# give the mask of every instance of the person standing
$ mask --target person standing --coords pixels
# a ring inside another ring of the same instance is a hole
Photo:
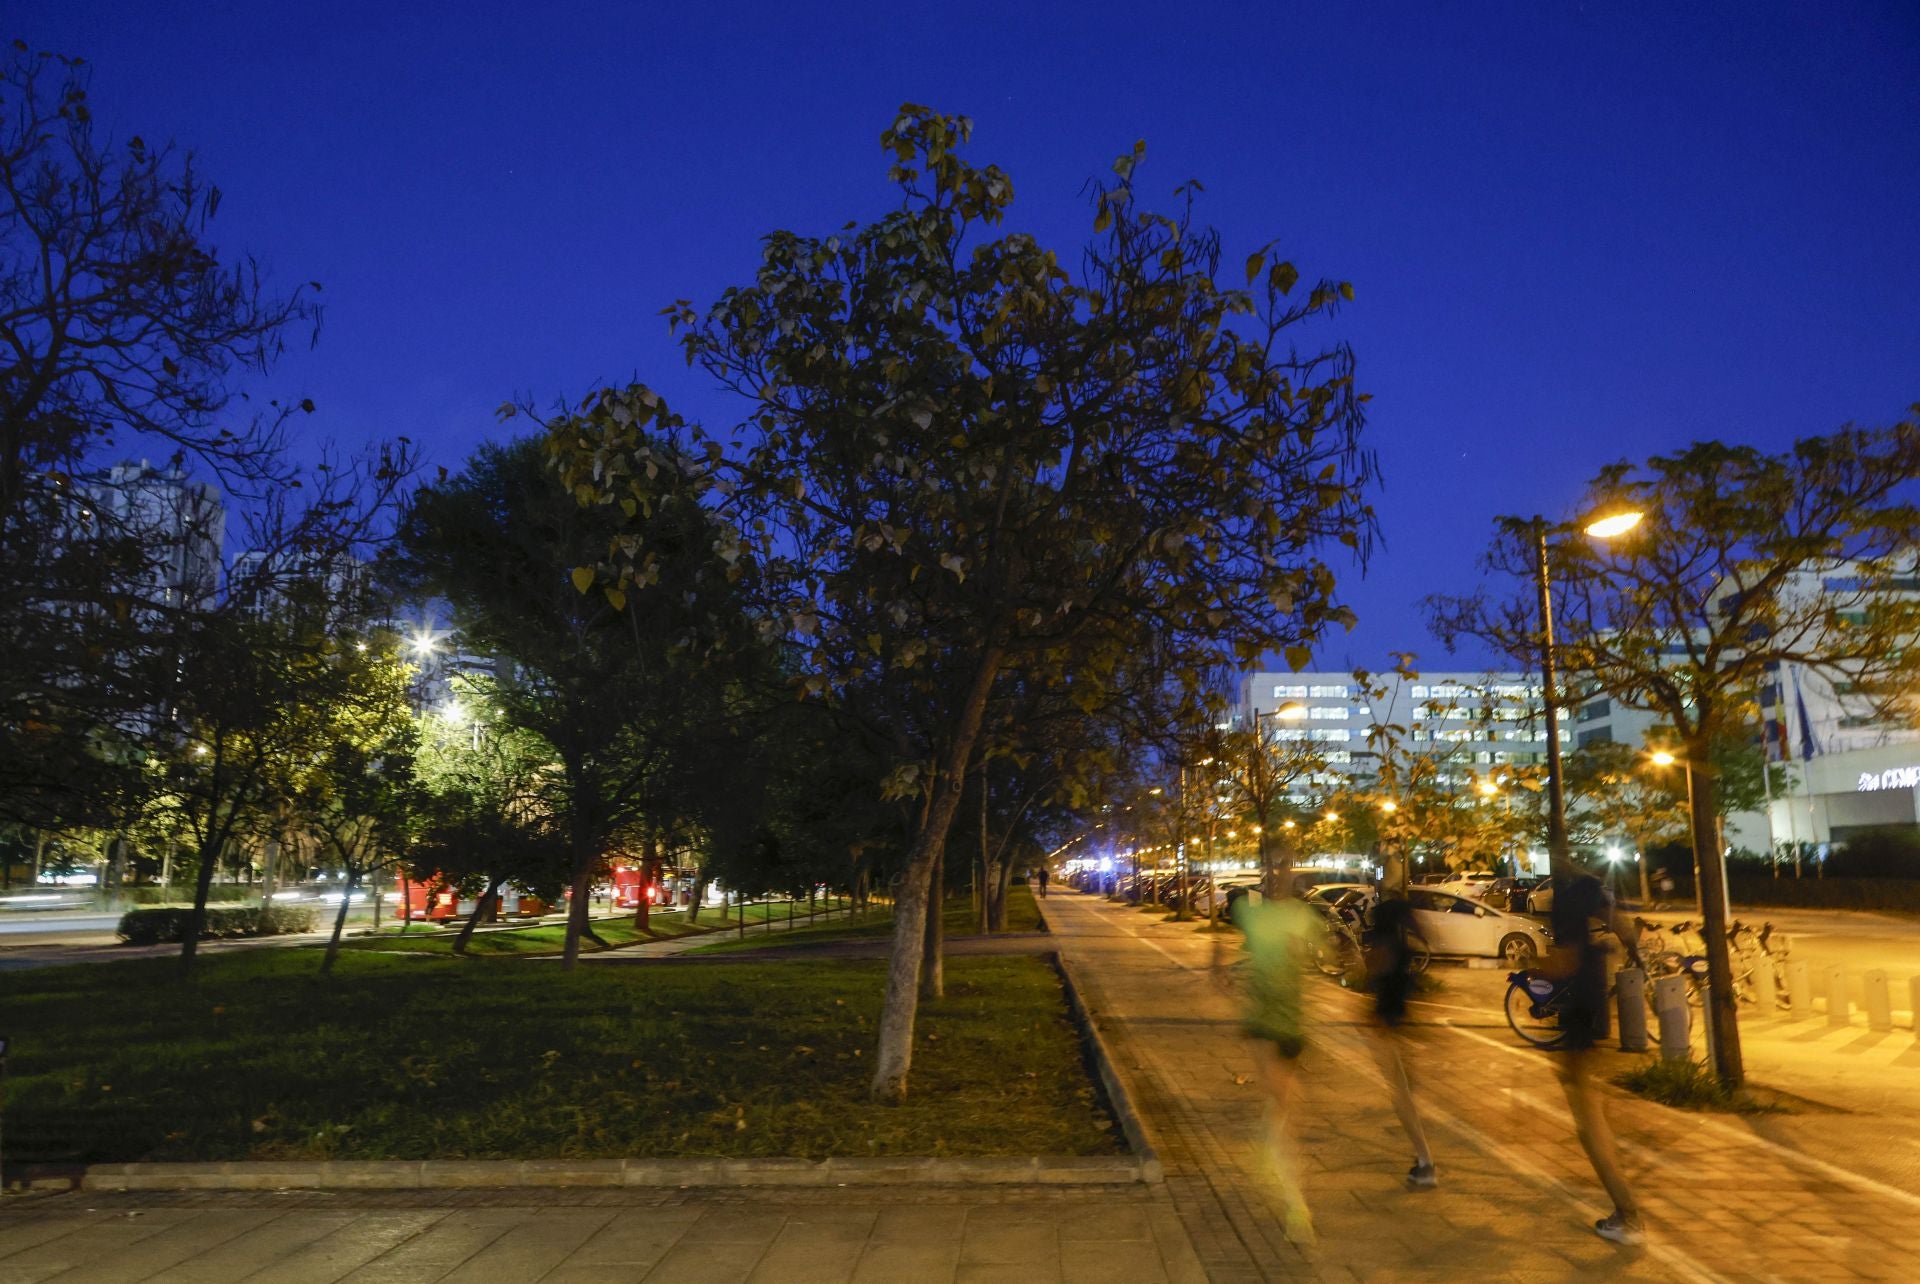
[[[1037,878],[1040,894],[1043,899],[1047,897],[1050,874],[1047,867],[1043,866],[1039,868]]]
[[[1607,1030],[1608,962],[1604,943],[1595,939],[1593,923],[1598,921],[1619,938],[1631,958],[1638,961],[1634,927],[1620,912],[1599,878],[1583,869],[1562,885],[1556,880],[1551,915],[1553,943],[1547,972],[1554,980],[1569,982],[1568,1000],[1562,1010],[1557,1070],[1582,1145],[1599,1181],[1615,1205],[1611,1214],[1595,1222],[1595,1233],[1612,1242],[1633,1246],[1645,1238],[1638,1205],[1622,1171],[1618,1150],[1601,1095],[1594,1083],[1594,1047]]]
[[[1409,938],[1413,925],[1411,903],[1403,896],[1385,895],[1374,908],[1364,940],[1368,974],[1377,1020],[1374,1042],[1376,1060],[1389,1089],[1396,1112],[1414,1152],[1414,1163],[1404,1179],[1411,1189],[1430,1189],[1438,1186],[1437,1174],[1419,1115],[1403,1050],[1407,1005],[1414,988],[1413,964],[1415,953]]]
[[[1258,902],[1243,896],[1231,907],[1235,923],[1243,933],[1245,983],[1241,1023],[1255,1060],[1256,1074],[1264,1094],[1261,1159],[1275,1186],[1287,1238],[1297,1243],[1313,1243],[1314,1229],[1301,1184],[1300,1167],[1290,1128],[1290,1111],[1296,1083],[1297,1061],[1305,1047],[1302,984],[1303,965],[1314,922],[1314,913],[1296,898]],[[1215,937],[1213,965],[1214,982],[1225,990],[1231,987],[1230,969],[1220,937]]]

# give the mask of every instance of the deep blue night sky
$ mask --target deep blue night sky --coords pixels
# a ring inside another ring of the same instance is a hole
[[[1920,394],[1920,10],[1908,0],[1883,3],[1128,4],[355,4],[15,1],[4,34],[92,60],[96,116],[115,132],[189,142],[226,195],[215,238],[262,255],[282,281],[322,280],[328,313],[320,346],[284,363],[273,388],[318,401],[317,429],[343,440],[406,432],[454,467],[508,396],[551,397],[639,374],[694,414],[723,408],[666,338],[657,310],[680,295],[701,301],[753,270],[757,235],[774,227],[827,231],[890,200],[876,136],[903,99],[975,116],[975,154],[1009,169],[1019,194],[1015,220],[1067,249],[1086,224],[1081,185],[1140,137],[1149,143],[1148,188],[1202,178],[1209,215],[1240,254],[1275,235],[1304,273],[1352,279],[1359,297],[1338,324],[1356,346],[1388,485],[1381,499],[1387,547],[1351,594],[1363,623],[1320,661],[1380,666],[1386,650],[1410,647],[1445,668],[1413,605],[1426,592],[1466,583],[1495,512],[1562,511],[1597,465],[1711,435],[1774,447],[1846,421],[1888,422]]]

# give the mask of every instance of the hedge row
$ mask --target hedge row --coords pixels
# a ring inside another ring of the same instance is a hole
[[[218,939],[269,936],[309,932],[315,929],[316,913],[311,907],[252,906],[241,908],[208,908],[200,939]],[[192,910],[184,908],[160,908],[128,911],[120,920],[117,930],[119,940],[132,945],[148,945],[178,942],[185,938],[192,916]]]
[[[1735,906],[1830,909],[1920,913],[1920,880],[1892,878],[1813,877],[1810,867],[1805,878],[1794,879],[1788,869],[1780,879],[1737,872],[1729,877],[1730,902]],[[1679,903],[1693,899],[1694,892],[1691,878],[1680,879],[1674,893],[1662,899]]]

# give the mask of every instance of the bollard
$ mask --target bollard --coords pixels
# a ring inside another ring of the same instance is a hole
[[[1824,973],[1828,1004],[1827,1020],[1830,1027],[1843,1027],[1850,1024],[1850,1004],[1845,969],[1836,965],[1827,967]]]
[[[1616,972],[1616,1001],[1619,1029],[1619,1047],[1624,1051],[1644,1051],[1648,1048],[1646,981],[1644,972],[1638,968],[1628,967]]]
[[[1796,1020],[1811,1017],[1813,1009],[1813,994],[1808,963],[1804,961],[1792,961],[1787,966],[1788,990],[1792,1017]]]
[[[1687,981],[1682,975],[1659,977],[1654,984],[1654,1005],[1658,1020],[1661,1057],[1666,1060],[1687,1060],[1691,1059],[1690,1010],[1687,1000]]]
[[[1863,979],[1864,1003],[1869,1029],[1873,1031],[1890,1032],[1892,1028],[1891,1006],[1888,979],[1884,970],[1875,969],[1866,972]]]
[[[1772,959],[1762,957],[1752,970],[1748,979],[1753,996],[1757,1016],[1770,1017],[1777,1015],[1777,988]]]

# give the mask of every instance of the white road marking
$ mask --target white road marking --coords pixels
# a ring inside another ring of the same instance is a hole
[[[1745,1132],[1705,1115],[1689,1116],[1693,1125],[1715,1132],[1730,1140],[1747,1143],[1846,1184],[1896,1201],[1920,1209],[1920,1196],[1813,1156],[1807,1155],[1755,1134]],[[1473,1039],[1517,1057],[1532,1058],[1533,1051],[1512,1046],[1444,1020],[1441,1027],[1464,1037]]]

